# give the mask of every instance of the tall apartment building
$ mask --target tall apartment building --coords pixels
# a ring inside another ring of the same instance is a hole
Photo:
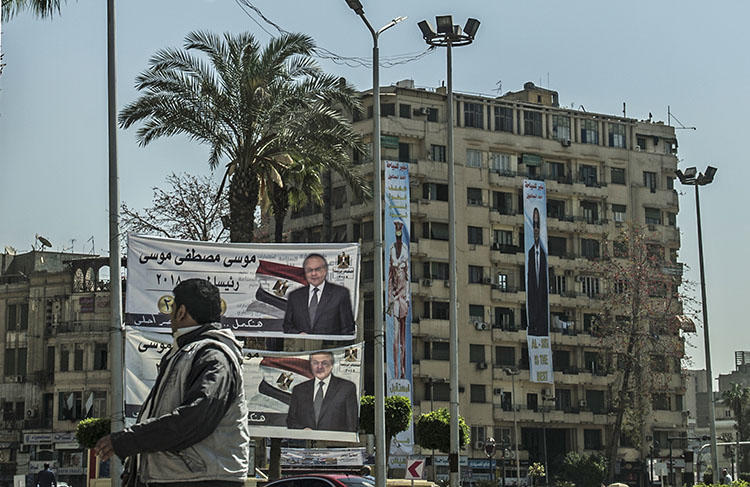
[[[600,306],[600,282],[591,263],[602,255],[605,235],[614,236],[627,221],[643,225],[653,246],[666,263],[681,273],[677,258],[681,239],[676,224],[679,197],[673,187],[677,145],[674,129],[666,124],[559,107],[558,93],[526,83],[523,90],[496,98],[456,94],[454,126],[460,386],[460,413],[471,427],[472,444],[464,450],[473,479],[490,478],[483,442],[492,435],[498,442],[513,438],[514,404],[519,433],[522,476],[529,461],[543,461],[544,435],[550,464],[569,451],[600,452],[609,441],[611,387],[616,375],[600,362],[599,340],[591,334],[592,322]],[[382,158],[409,163],[411,190],[411,238],[413,317],[414,406],[416,414],[449,405],[448,198],[446,151],[446,90],[415,89],[410,81],[381,89]],[[554,386],[529,382],[525,319],[522,181],[526,178],[545,180],[547,187],[547,217]],[[341,180],[331,176],[328,190],[329,204],[322,208],[308,207],[288,217],[289,242],[362,241],[362,304],[359,318],[368,344],[365,355],[372,357],[373,222],[371,202],[358,201]],[[646,440],[661,439],[658,455],[667,457],[667,437],[685,434],[686,422],[683,411],[684,386],[679,362],[666,364],[673,388],[655,404]],[[643,470],[637,449],[622,445],[621,478],[632,480]],[[367,112],[354,122],[367,141],[372,141],[372,91],[362,93]],[[372,161],[355,159],[364,173],[372,177]],[[522,373],[513,379],[503,371],[508,367],[518,367]],[[507,482],[515,481],[515,469],[508,460]]]
[[[53,252],[33,251],[20,255],[0,254],[0,402],[0,484],[13,485],[13,476],[37,473],[46,462],[56,467],[57,478],[75,486],[86,486],[85,470],[86,462],[85,453],[76,442],[74,432],[77,421],[88,416],[107,417],[110,383],[108,341],[110,302],[108,279],[102,269],[108,269],[108,259],[90,255]]]

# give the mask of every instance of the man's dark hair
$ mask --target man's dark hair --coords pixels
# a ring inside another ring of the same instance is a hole
[[[311,253],[306,256],[303,262],[303,268],[309,259],[312,258],[316,257],[322,260],[324,263],[325,268],[328,269],[328,263],[326,259],[323,255],[316,253]]]
[[[219,289],[207,280],[198,278],[192,278],[181,282],[173,289],[174,301],[174,308],[178,309],[181,304],[185,306],[187,311],[194,320],[199,324],[203,324],[220,321],[221,309],[221,302]]]
[[[49,463],[44,463],[44,469],[49,469],[50,465]]]

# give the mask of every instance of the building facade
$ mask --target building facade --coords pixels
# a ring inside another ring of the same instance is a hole
[[[600,452],[607,443],[615,371],[602,360],[600,342],[593,329],[602,290],[593,263],[603,256],[605,243],[630,221],[642,226],[660,259],[675,272],[682,274],[677,258],[681,238],[676,223],[678,196],[674,189],[677,143],[673,126],[614,115],[597,114],[559,107],[558,93],[526,83],[523,90],[496,98],[455,93],[454,132],[460,391],[460,413],[471,427],[471,444],[463,451],[474,479],[490,477],[483,444],[490,437],[513,444],[514,417],[518,425],[522,478],[530,461],[543,461],[546,438],[546,458],[560,460],[567,451]],[[381,89],[382,158],[410,164],[414,405],[416,414],[449,405],[448,196],[446,153],[446,90],[415,89],[410,81]],[[522,180],[537,179],[546,181],[551,327],[555,385],[530,383],[526,337]],[[357,199],[342,181],[333,176],[328,183],[329,204],[322,208],[307,207],[290,215],[286,226],[290,242],[362,241],[362,304],[359,322],[363,324],[367,356],[372,357],[373,210],[371,202]],[[667,456],[667,437],[685,435],[684,389],[679,360],[665,364],[671,389],[661,396],[647,427],[647,439],[665,438],[657,455]],[[625,445],[620,449],[622,478],[631,480],[645,469],[638,449]],[[366,112],[354,122],[367,141],[372,141],[372,95],[362,94]],[[354,157],[364,174],[372,178],[372,160]],[[509,484],[515,480],[515,468],[509,459],[506,473]],[[506,369],[519,368],[520,374],[511,378]]]
[[[74,433],[77,422],[85,417],[107,417],[110,385],[109,358],[109,325],[110,303],[107,259],[89,255],[52,252],[32,251],[20,255],[0,254],[0,411],[0,484],[13,485],[13,475],[33,475],[49,462],[57,472],[57,478],[73,486],[86,486],[86,453],[76,442]]]

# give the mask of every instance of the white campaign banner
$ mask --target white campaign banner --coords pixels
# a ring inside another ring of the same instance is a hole
[[[356,335],[355,321],[359,296],[360,250],[357,244],[232,244],[178,240],[130,234],[128,240],[128,267],[125,323],[135,327],[169,332],[173,288],[183,280],[191,278],[207,279],[220,289],[222,301],[222,324],[239,336],[290,337],[316,339],[353,339]],[[322,287],[316,312],[308,313],[308,284],[303,263],[308,256],[310,263],[321,263],[315,268],[322,272],[326,284]],[[324,262],[312,258],[313,254],[320,256]]]
[[[328,440],[358,442],[359,406],[363,361],[363,343],[358,343],[351,346],[303,353],[244,350],[243,378],[249,414],[251,436]],[[172,336],[162,333],[149,332],[128,325],[126,329],[125,384],[126,424],[133,425],[142,405],[157,378],[157,364],[171,348]],[[322,379],[328,383],[319,404],[316,407],[317,379]]]

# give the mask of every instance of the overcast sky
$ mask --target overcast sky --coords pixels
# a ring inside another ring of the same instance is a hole
[[[700,2],[693,0],[630,1],[617,3],[583,0],[572,2],[467,0],[460,3],[441,0],[421,1],[363,0],[366,14],[376,29],[398,15],[410,18],[384,34],[379,42],[383,61],[426,49],[415,22],[452,13],[457,24],[472,16],[482,21],[475,44],[454,51],[454,90],[489,95],[520,89],[527,80],[559,92],[561,106],[619,115],[625,101],[629,117],[667,121],[667,106],[681,123],[698,130],[678,130],[680,167],[717,165],[716,181],[701,192],[713,366],[715,375],[734,370],[734,350],[750,350],[750,328],[745,328],[746,262],[743,256],[749,225],[743,209],[748,201],[745,181],[750,176],[739,128],[747,125],[750,102],[747,87],[750,69],[745,48],[750,42],[746,21],[750,4],[742,1]],[[37,232],[52,241],[55,250],[92,251],[104,254],[107,248],[106,1],[81,0],[68,3],[53,21],[41,21],[24,14],[3,25],[2,45],[6,65],[0,84],[0,243],[24,251],[30,249]],[[255,14],[251,17],[233,0],[130,0],[117,2],[118,106],[135,100],[134,79],[158,48],[180,46],[189,31],[252,32],[264,44],[276,30]],[[265,16],[285,30],[308,33],[323,47],[340,56],[370,58],[372,41],[361,20],[340,0],[250,0]],[[153,185],[160,185],[171,171],[208,173],[207,150],[180,137],[158,141],[145,148],[138,147],[132,129],[118,134],[121,200],[138,209],[150,204]],[[437,87],[445,80],[445,56],[442,50],[404,64],[381,69],[381,85],[409,78],[419,87]],[[681,189],[679,224],[682,236],[680,260],[692,268],[686,277],[698,282],[698,267],[694,195]],[[361,90],[371,88],[371,69],[320,59],[323,68],[345,77]],[[695,368],[705,365],[701,329],[687,348]]]

